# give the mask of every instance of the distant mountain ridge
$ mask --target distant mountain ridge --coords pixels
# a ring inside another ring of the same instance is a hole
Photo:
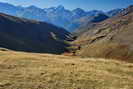
[[[86,18],[82,18],[83,20],[82,25],[80,25],[80,27],[74,32],[72,33],[76,36],[78,36],[84,33],[95,26],[96,24],[105,20],[109,18],[111,18],[103,13],[99,13],[101,14],[97,14],[97,15]]]
[[[0,12],[15,16],[20,17],[36,20],[42,21],[53,24],[60,27],[67,29],[68,31],[72,32],[79,28],[82,23],[80,20],[82,18],[86,18],[97,15],[98,14],[103,13],[109,16],[113,16],[117,14],[117,13],[122,10],[121,9],[113,10],[108,12],[98,11],[100,10],[84,11],[83,9],[79,8],[72,10],[73,11],[65,9],[64,6],[60,5],[56,7],[46,8],[42,9],[35,6],[31,6],[27,7],[16,6],[6,3],[0,3]]]

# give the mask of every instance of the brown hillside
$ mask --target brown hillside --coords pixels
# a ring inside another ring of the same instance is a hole
[[[82,46],[81,48],[82,49],[77,52],[77,55],[92,57],[96,57],[113,58],[124,59],[125,61],[125,57],[128,61],[133,61],[132,58],[133,60],[133,6],[130,6],[124,10],[119,14],[118,15],[106,20],[107,21],[102,22],[98,24],[94,27],[83,34],[75,41],[75,43]]]

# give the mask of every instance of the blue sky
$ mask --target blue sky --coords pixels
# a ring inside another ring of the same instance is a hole
[[[45,8],[53,6],[63,5],[65,8],[70,9],[78,8],[82,8],[86,10],[95,10],[93,9],[108,11],[106,10],[110,10],[116,8],[120,8],[127,7],[127,6],[132,4],[133,6],[133,0],[0,0],[0,2],[7,2],[12,4],[26,6],[33,5],[43,8]]]

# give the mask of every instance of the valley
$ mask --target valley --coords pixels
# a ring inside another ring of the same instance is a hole
[[[133,25],[133,5],[131,5],[126,8],[118,8],[108,11],[94,10],[86,11],[80,8],[78,8],[71,10],[66,9],[64,6],[60,5],[54,7],[44,8],[40,8],[33,5],[26,7],[20,6],[16,6],[11,4],[5,3],[0,2],[0,89],[133,89]]]

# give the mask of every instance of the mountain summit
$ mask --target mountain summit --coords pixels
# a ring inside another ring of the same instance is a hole
[[[64,6],[60,5],[59,6],[58,5],[56,9],[62,11],[66,10],[65,9]]]
[[[100,13],[102,13],[106,14],[110,16],[112,16],[116,15],[119,11],[114,10],[110,12],[105,13],[101,11],[96,10],[88,11],[84,11],[83,9],[79,8],[72,10],[73,11],[65,9],[65,7],[61,5],[57,6],[58,7],[54,7],[46,8],[42,9],[35,6],[31,6],[24,8],[26,7],[15,6],[10,4],[4,3],[0,3],[0,12],[15,16],[25,18],[36,20],[42,21],[53,24],[60,27],[64,28],[71,32],[72,32],[79,28],[82,23],[82,21],[79,21],[83,18],[88,18],[92,16],[94,16]]]

